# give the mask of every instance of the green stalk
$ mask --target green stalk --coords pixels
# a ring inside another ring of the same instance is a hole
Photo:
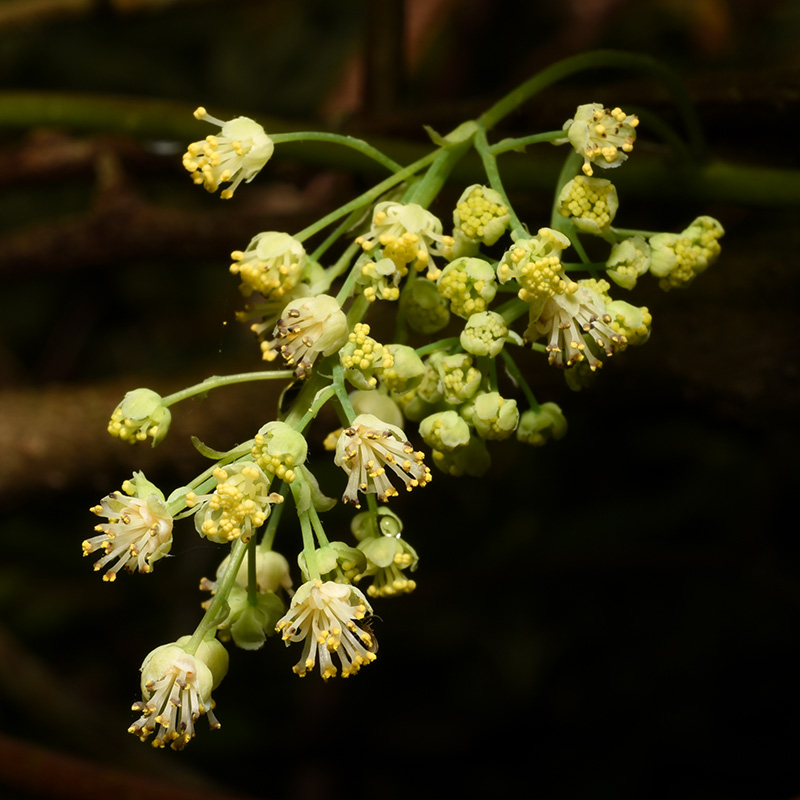
[[[413,175],[434,161],[440,150],[435,150],[401,170],[337,209],[331,212],[316,222],[296,234],[294,238],[301,242],[307,239],[342,217],[377,200],[382,194]]]
[[[162,405],[170,406],[196,395],[205,393],[217,388],[238,383],[263,380],[284,380],[293,378],[293,372],[289,370],[271,370],[236,374],[225,376],[212,376],[197,384],[162,398]]]
[[[479,126],[474,139],[474,145],[481,158],[490,186],[501,195],[510,215],[511,229],[515,230],[524,228],[513,209],[504,188],[497,165],[496,159],[489,146],[484,126]]]
[[[188,653],[194,655],[202,642],[225,618],[229,612],[227,600],[244,557],[247,552],[249,543],[245,541],[240,537],[232,545],[227,567],[208,608],[188,643],[183,647]]]
[[[307,141],[321,141],[341,145],[355,150],[385,166],[389,171],[394,173],[403,170],[402,166],[363,140],[350,136],[324,132],[308,131],[279,134],[270,134],[271,139],[275,145],[286,142]]]

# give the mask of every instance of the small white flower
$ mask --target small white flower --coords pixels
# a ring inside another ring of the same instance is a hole
[[[187,507],[199,506],[195,516],[195,526],[200,535],[218,543],[228,543],[240,537],[245,541],[249,541],[253,534],[267,519],[271,510],[271,504],[282,502],[282,496],[270,492],[270,481],[259,466],[251,461],[241,461],[214,469],[213,475],[218,485],[213,493],[199,496],[192,492],[187,493],[185,500]]]
[[[600,294],[589,286],[572,282],[563,293],[555,295],[547,300],[540,315],[531,321],[524,335],[529,342],[544,336],[548,341],[546,347],[549,354],[549,363],[561,368],[570,367],[585,360],[591,371],[596,370],[603,362],[595,355],[585,339],[586,336],[601,351],[610,356],[619,349],[623,349],[627,343],[625,337],[611,327],[612,318],[607,312],[606,305]]]
[[[346,677],[359,671],[361,667],[375,660],[377,647],[374,637],[365,626],[365,618],[373,610],[361,591],[350,585],[331,581],[311,580],[302,585],[293,597],[289,610],[276,626],[287,646],[292,642],[304,641],[303,654],[292,670],[302,677],[318,663],[324,681],[337,675],[338,669],[333,663],[333,655],[337,657],[341,665],[341,676]]]
[[[265,299],[279,300],[298,285],[309,260],[302,244],[287,233],[270,231],[257,234],[250,242],[245,251],[235,251],[230,254],[234,263],[230,265],[230,273],[240,275],[243,293],[259,292]]]
[[[596,235],[608,230],[616,214],[618,207],[618,197],[616,189],[609,180],[587,177],[579,175],[564,186],[557,200],[559,214],[570,219],[579,230]]]
[[[273,341],[261,343],[264,360],[274,360],[279,352],[289,366],[295,367],[295,375],[299,378],[307,378],[310,374],[315,360],[320,354],[326,356],[338,351],[348,341],[348,328],[346,316],[335,298],[328,295],[319,295],[315,297],[294,299],[285,308],[276,325]]]
[[[190,172],[195,183],[201,184],[210,192],[215,192],[223,182],[232,184],[220,193],[221,199],[229,199],[242,181],[250,182],[265,165],[274,152],[274,144],[261,125],[246,117],[238,117],[225,122],[210,115],[200,106],[194,113],[195,119],[207,121],[220,127],[220,134],[207,136],[205,140],[190,144],[183,158],[183,166]]]
[[[409,492],[413,487],[426,485],[431,479],[430,469],[423,464],[423,453],[414,450],[400,428],[386,423],[371,414],[361,414],[355,418],[352,425],[342,431],[336,444],[335,464],[343,468],[350,477],[342,500],[359,507],[358,492],[375,493],[382,502],[398,493],[389,479],[387,468],[401,478]]]
[[[186,636],[173,643],[158,647],[145,658],[141,668],[142,701],[134,703],[132,710],[140,712],[142,716],[129,727],[128,731],[145,741],[159,728],[152,746],[162,748],[169,744],[174,750],[180,750],[195,736],[195,724],[201,715],[207,714],[211,730],[221,727],[213,712],[214,702],[210,694],[220,683],[228,669],[228,655],[224,646],[216,640],[202,642],[194,656],[183,648],[190,638]]]
[[[84,541],[82,545],[84,557],[100,549],[105,553],[93,566],[97,572],[116,559],[116,563],[104,573],[103,580],[114,581],[121,568],[129,572],[137,570],[143,573],[151,573],[154,562],[167,555],[171,549],[173,520],[166,507],[163,494],[138,471],[131,481],[125,481],[122,488],[127,495],[113,491],[90,510],[97,515],[106,517],[109,522],[97,525],[94,529],[100,534]]]
[[[567,120],[563,127],[567,134],[567,138],[577,153],[584,158],[583,171],[586,176],[593,176],[593,164],[603,168],[617,167],[628,158],[628,153],[632,151],[639,119],[634,115],[628,115],[618,107],[605,110],[601,104],[594,103],[579,106],[573,119]],[[557,144],[566,140],[558,140]]]
[[[410,264],[418,271],[428,270],[428,277],[434,280],[438,277],[439,272],[430,259],[430,255],[440,255],[443,248],[452,246],[453,241],[452,237],[444,235],[441,221],[430,212],[418,204],[412,203],[405,204],[392,201],[387,201],[376,204],[371,229],[366,235],[358,237],[356,241],[367,252],[371,252],[377,244],[382,248],[382,257],[391,259],[403,275]]]

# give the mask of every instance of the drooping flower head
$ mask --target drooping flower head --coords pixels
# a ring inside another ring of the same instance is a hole
[[[617,167],[628,158],[628,153],[632,151],[639,121],[635,115],[628,115],[618,107],[611,109],[606,109],[599,103],[580,105],[574,117],[565,122],[563,128],[567,134],[567,138],[577,153],[584,158],[583,171],[586,176],[593,176],[592,164],[604,168]],[[565,141],[560,139],[557,143]]]
[[[356,578],[357,583],[366,578],[372,578],[372,583],[367,589],[367,594],[371,597],[385,597],[412,592],[416,587],[416,582],[405,574],[406,569],[412,573],[416,570],[419,558],[413,547],[401,537],[403,527],[401,519],[386,507],[377,508],[377,513],[365,512],[356,515],[352,520],[351,529],[358,542],[358,548],[366,558],[366,567]]]
[[[443,227],[441,221],[426,209],[415,203],[405,204],[393,201],[384,201],[376,205],[370,231],[355,240],[366,252],[370,252],[377,246],[381,247],[382,257],[391,259],[399,270],[413,266],[418,272],[428,269],[428,276],[435,280],[439,272],[431,260],[431,255],[441,254],[441,248],[453,245],[452,237],[442,235]]]
[[[313,669],[318,660],[321,674],[324,680],[336,676],[339,670],[333,663],[333,656],[337,657],[341,665],[341,677],[347,677],[358,672],[361,667],[375,660],[377,646],[373,635],[367,628],[366,618],[373,610],[361,591],[349,584],[330,581],[312,580],[302,585],[293,597],[289,610],[275,627],[287,645],[293,642],[304,641],[303,653],[292,671],[302,677]]]
[[[430,469],[423,464],[423,453],[415,451],[400,428],[386,423],[371,414],[361,414],[355,418],[352,425],[342,431],[336,446],[335,463],[343,468],[350,477],[342,500],[359,507],[358,492],[376,494],[379,500],[384,501],[399,494],[390,481],[387,469],[402,480],[408,491],[417,486],[425,486],[431,479]]]
[[[609,356],[626,345],[625,337],[609,326],[613,320],[607,312],[603,297],[589,285],[582,281],[577,283],[570,283],[565,291],[548,299],[540,315],[536,319],[532,318],[524,336],[530,341],[543,337],[547,339],[546,349],[549,354],[549,363],[560,368],[570,367],[585,360],[592,372],[601,366],[602,362],[585,340],[586,336],[602,352]]]
[[[532,315],[540,311],[547,299],[565,291],[567,284],[562,275],[561,252],[571,244],[567,236],[558,231],[548,228],[541,228],[536,236],[528,238],[519,238],[504,255],[498,265],[497,275],[500,282],[505,283],[515,278],[521,287],[518,293],[520,299],[530,304]]]
[[[724,229],[716,219],[708,216],[701,216],[694,220],[692,224],[679,234],[663,233],[652,236],[649,240],[651,250],[650,272],[660,279],[659,286],[664,290],[679,287],[685,287],[717,260],[721,248],[718,240],[724,235]]]
[[[230,273],[239,275],[242,281],[242,289],[244,294],[259,292],[265,299],[278,300],[283,297],[301,281],[308,259],[303,245],[293,237],[286,233],[270,231],[257,234],[250,242],[245,251],[235,251],[230,254],[234,263],[230,265]]]
[[[564,186],[557,200],[559,214],[570,219],[579,230],[592,234],[598,234],[607,231],[616,214],[618,207],[618,197],[616,189],[609,180],[587,177],[579,175]]]
[[[146,388],[140,388],[128,392],[112,414],[107,429],[110,435],[123,441],[133,444],[151,439],[153,447],[164,439],[169,429],[171,421],[171,413],[160,395],[154,391]]]
[[[208,114],[204,107],[199,107],[194,113],[195,119],[207,121],[222,128],[219,134],[207,136],[205,140],[191,143],[183,157],[183,166],[190,172],[195,183],[203,186],[210,192],[215,192],[223,182],[232,184],[220,193],[221,199],[229,199],[242,181],[249,183],[265,165],[274,152],[274,145],[262,126],[248,117],[238,117],[228,121],[220,120]]]
[[[213,493],[197,496],[193,491],[184,496],[187,507],[192,508],[198,506],[195,516],[195,526],[200,535],[218,543],[228,543],[240,537],[247,542],[256,530],[264,523],[269,515],[272,504],[282,502],[282,496],[269,491],[270,481],[259,466],[251,461],[241,461],[215,468],[213,475],[218,485]]]
[[[606,263],[607,269],[607,276],[619,286],[629,290],[635,286],[639,277],[647,271],[650,265],[650,246],[641,234],[637,234],[614,245]]]
[[[534,409],[529,409],[522,413],[516,435],[518,441],[535,446],[541,446],[551,439],[560,439],[566,434],[568,425],[561,409],[558,405],[552,402],[546,402]]]
[[[279,352],[289,366],[295,367],[295,375],[299,378],[307,378],[310,374],[315,360],[320,354],[327,356],[339,350],[348,340],[348,328],[346,316],[335,298],[329,295],[318,296],[293,300],[285,308],[275,328],[273,341],[262,343],[263,358],[269,361],[274,360]]]
[[[103,581],[114,581],[119,570],[147,573],[152,571],[154,563],[168,554],[171,548],[173,520],[167,509],[163,493],[140,472],[135,472],[132,480],[124,481],[122,488],[125,493],[113,492],[102,499],[91,511],[99,516],[106,517],[108,521],[95,527],[99,535],[86,539],[82,545],[84,557],[100,549],[105,554],[94,565],[94,570],[99,571],[116,559],[116,563],[103,574]]]
[[[228,655],[224,646],[215,639],[203,641],[193,656],[185,648],[191,637],[185,635],[176,642],[158,647],[145,658],[141,668],[141,685],[143,700],[135,703],[131,709],[142,714],[127,730],[144,742],[155,733],[152,746],[162,748],[168,745],[176,750],[181,750],[195,735],[195,724],[201,715],[207,714],[211,730],[219,729],[220,725],[213,712],[214,704],[211,693],[220,683],[228,670]]]

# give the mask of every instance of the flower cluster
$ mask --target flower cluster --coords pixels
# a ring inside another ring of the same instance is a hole
[[[130,732],[158,747],[181,749],[193,738],[200,715],[217,727],[212,694],[228,670],[227,644],[249,651],[266,649],[270,639],[302,645],[292,671],[302,677],[318,668],[323,680],[353,675],[377,658],[371,602],[404,596],[416,589],[419,556],[391,505],[397,495],[432,482],[431,466],[451,477],[480,477],[492,468],[492,450],[521,443],[539,447],[564,438],[569,425],[560,404],[535,397],[536,369],[559,368],[569,389],[586,388],[607,358],[649,340],[653,320],[648,308],[617,297],[652,275],[664,290],[687,286],[718,258],[723,227],[711,217],[699,216],[680,233],[655,233],[613,227],[623,212],[616,186],[592,172],[621,166],[632,152],[639,119],[620,110],[586,103],[559,130],[488,144],[492,112],[443,136],[430,132],[437,150],[409,167],[401,167],[359,140],[327,133],[324,139],[356,148],[391,169],[393,175],[300,232],[261,231],[231,257],[230,272],[238,278],[246,307],[236,315],[258,336],[266,370],[213,377],[165,398],[145,387],[127,393],[110,418],[108,431],[121,441],[160,443],[169,430],[172,406],[184,399],[242,381],[285,381],[283,391],[268,395],[271,415],[249,439],[218,450],[194,438],[195,449],[212,464],[167,496],[139,472],[90,510],[102,520],[82,546],[84,555],[99,554],[94,566],[111,583],[120,571],[147,573],[170,552],[181,519],[194,516],[194,535],[227,548],[212,578],[201,579],[203,615],[194,633],[154,649],[141,666],[141,696]],[[301,140],[310,134],[269,135],[250,118],[220,121],[199,108],[194,116],[218,126],[221,132],[189,145],[183,163],[196,183],[227,198],[262,169],[282,140]],[[537,225],[521,219],[502,186],[499,154],[540,141],[570,143],[580,158],[570,153],[548,204],[553,213]],[[452,235],[446,234],[438,212],[450,213],[438,192],[459,156],[477,150],[489,185],[474,183],[464,190],[452,210]],[[333,536],[326,512],[338,501],[357,509],[344,536]]]

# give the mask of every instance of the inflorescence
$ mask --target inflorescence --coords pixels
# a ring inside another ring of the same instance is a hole
[[[522,225],[504,192],[497,163],[480,121],[459,127],[451,137],[438,137],[433,154],[300,233],[261,231],[230,259],[248,305],[239,316],[256,334],[269,371],[212,379],[165,398],[148,388],[130,391],[110,417],[109,433],[123,441],[159,443],[167,435],[174,403],[236,380],[293,380],[296,390],[250,440],[222,453],[198,444],[213,466],[167,496],[139,471],[90,510],[103,520],[83,545],[83,555],[101,554],[93,566],[111,583],[121,571],[149,573],[172,549],[175,522],[192,515],[198,536],[230,547],[213,580],[202,579],[204,615],[194,632],[150,652],[141,667],[142,694],[130,732],[158,747],[182,748],[193,738],[200,715],[218,728],[212,695],[229,669],[225,642],[254,651],[277,633],[286,645],[301,644],[294,670],[300,677],[318,669],[323,679],[353,675],[377,658],[370,599],[401,596],[414,590],[418,556],[391,504],[400,493],[429,485],[433,469],[450,476],[483,476],[491,467],[490,443],[509,438],[538,447],[567,434],[566,416],[553,401],[538,402],[530,384],[531,360],[562,370],[570,389],[585,388],[606,360],[648,340],[652,321],[650,311],[620,298],[650,273],[664,291],[687,286],[718,258],[723,227],[711,217],[699,216],[682,231],[656,233],[614,228],[615,217],[625,209],[612,182],[594,171],[620,167],[632,152],[638,129],[638,117],[594,103],[581,105],[561,129],[541,139],[572,146],[555,192],[552,217],[543,224]],[[194,115],[221,130],[189,146],[182,162],[196,183],[228,199],[242,182],[251,182],[272,156],[275,144],[260,125],[245,116],[222,122],[200,108]],[[329,459],[341,470],[340,500],[355,507],[350,531],[331,539],[321,516],[334,505],[309,467],[308,455],[316,440],[307,431],[320,409],[329,402],[336,408],[342,427],[323,432]],[[456,156],[476,148],[487,168],[487,183],[467,186],[452,212],[452,229],[430,209]],[[332,260],[326,255],[337,237],[331,237],[309,257],[306,240],[350,214],[338,231],[343,245]],[[279,532],[283,552],[292,551],[291,534],[299,534],[300,585],[295,592],[288,559],[272,548]],[[397,341],[384,341],[392,327]]]

